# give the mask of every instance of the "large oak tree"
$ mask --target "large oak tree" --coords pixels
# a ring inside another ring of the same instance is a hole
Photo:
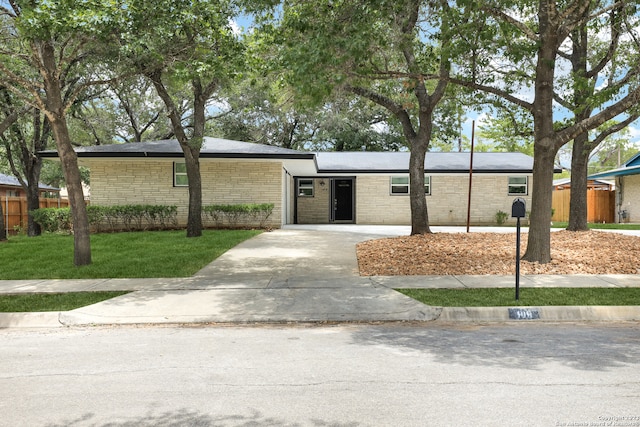
[[[199,237],[202,233],[202,187],[199,158],[205,132],[206,119],[211,113],[213,97],[222,85],[226,84],[244,69],[244,47],[232,24],[232,19],[240,13],[239,5],[233,0],[208,1],[204,0],[132,0],[127,3],[131,24],[130,31],[121,34],[121,50],[129,59],[129,65],[152,83],[164,105],[175,136],[184,154],[188,182],[189,200],[187,230],[187,237]],[[185,93],[189,94],[189,112],[185,115],[180,107]],[[180,96],[175,96],[178,87]]]
[[[65,178],[68,191],[74,229],[74,264],[78,266],[91,264],[90,231],[76,154],[73,149],[67,123],[67,112],[81,91],[88,86],[102,83],[91,77],[97,74],[87,67],[91,59],[96,57],[101,43],[105,42],[114,27],[119,27],[114,18],[119,16],[117,4],[109,2],[80,2],[65,0],[55,2],[41,1],[23,1],[9,0],[8,4],[0,6],[0,36],[3,42],[0,51],[0,83],[27,104],[41,111],[46,117],[53,133]]]
[[[275,42],[282,48],[274,58],[283,69],[284,78],[298,89],[298,96],[311,102],[320,103],[336,93],[350,93],[384,107],[392,114],[400,125],[407,145],[410,149],[409,174],[410,182],[411,234],[430,233],[426,200],[424,192],[424,163],[434,129],[434,112],[445,95],[450,69],[448,45],[453,35],[445,33],[448,28],[443,11],[448,7],[446,1],[394,0],[373,2],[361,0],[328,1],[285,1],[274,32],[266,33],[266,47]]]
[[[571,122],[562,122],[558,117],[556,98],[559,80],[565,77],[560,71],[561,47],[567,42],[571,34],[612,11],[630,7],[632,2],[611,0],[590,1],[576,0],[563,1],[551,0],[539,0],[534,3],[518,0],[467,2],[463,20],[459,21],[460,33],[484,34],[481,38],[465,38],[466,45],[460,47],[468,51],[467,62],[458,64],[458,76],[451,81],[492,94],[516,105],[532,114],[534,126],[534,155],[531,215],[527,249],[523,259],[534,262],[546,263],[551,260],[550,244],[551,194],[556,153],[564,144],[633,108],[640,99],[640,89],[636,84],[640,63],[631,64],[621,71],[620,80],[625,83],[610,93],[607,99],[592,99],[594,114]],[[532,98],[526,89],[533,90]]]

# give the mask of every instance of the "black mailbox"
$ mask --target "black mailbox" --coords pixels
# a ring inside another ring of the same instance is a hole
[[[516,218],[524,218],[526,215],[526,203],[524,199],[520,198],[516,198],[513,202],[512,207],[512,212],[511,217]]]

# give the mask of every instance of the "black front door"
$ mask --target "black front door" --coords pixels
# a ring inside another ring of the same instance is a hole
[[[353,222],[354,218],[354,191],[353,193],[354,182],[353,178],[336,178],[332,180],[332,198],[333,208],[331,214],[331,220],[334,221]]]

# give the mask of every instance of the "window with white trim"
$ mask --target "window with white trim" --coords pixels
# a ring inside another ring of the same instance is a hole
[[[524,176],[518,176],[516,177],[508,177],[508,195],[528,195],[528,177]]]
[[[409,195],[409,176],[392,176],[390,180],[390,195]],[[424,175],[424,187],[425,195],[431,195],[431,183],[430,176]]]
[[[174,162],[173,166],[174,174],[174,186],[179,187],[188,186],[188,180],[186,168],[186,163],[182,162]]]
[[[297,193],[299,197],[314,197],[314,183],[313,179],[299,179],[298,182],[298,186]]]

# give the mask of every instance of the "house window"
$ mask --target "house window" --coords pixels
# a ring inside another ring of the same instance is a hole
[[[508,177],[508,195],[528,195],[528,177]]]
[[[298,188],[297,193],[299,197],[313,197],[314,195],[314,183],[313,179],[299,179],[298,182]]]
[[[396,176],[391,178],[390,187],[390,191],[391,195],[404,195],[409,194],[409,177],[405,176]],[[430,176],[424,176],[424,187],[425,195],[431,195],[431,187]]]
[[[188,180],[186,168],[186,164],[183,162],[174,162],[174,186],[177,187],[188,186]]]

